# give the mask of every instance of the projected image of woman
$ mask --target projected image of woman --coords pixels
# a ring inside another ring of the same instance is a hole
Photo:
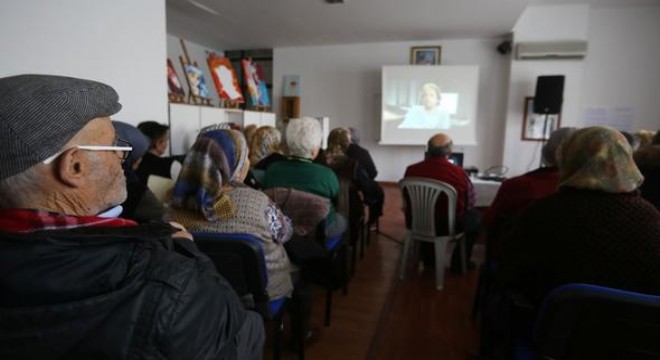
[[[441,93],[439,86],[433,83],[426,83],[422,86],[421,99],[421,105],[413,105],[406,114],[404,120],[398,127],[401,129],[449,129],[452,124],[449,113],[440,107]]]

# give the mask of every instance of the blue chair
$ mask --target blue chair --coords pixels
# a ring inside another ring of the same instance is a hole
[[[660,296],[649,295],[588,284],[567,284],[554,289],[544,300],[535,327],[534,338],[536,357],[542,359],[568,360],[573,359],[624,359],[628,360],[647,359],[660,359]]]
[[[213,261],[218,271],[232,286],[247,308],[259,312],[265,320],[272,320],[275,326],[273,344],[273,359],[281,359],[281,347],[284,326],[283,319],[283,313],[287,303],[287,298],[283,297],[278,299],[269,300],[266,290],[268,281],[264,253],[260,241],[250,234],[232,234],[201,232],[193,232],[193,237],[199,249]],[[301,336],[298,340],[299,359],[304,359],[303,340]]]

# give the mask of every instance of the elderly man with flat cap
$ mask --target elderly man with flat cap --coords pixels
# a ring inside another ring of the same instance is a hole
[[[209,259],[198,251],[186,230],[173,224],[161,223],[138,224],[130,220],[118,218],[126,193],[122,164],[132,147],[117,138],[109,117],[121,109],[116,92],[109,86],[88,80],[46,75],[21,75],[0,79],[0,274],[0,359],[30,359],[53,358],[82,359],[166,358],[171,359],[260,359],[264,338],[262,321],[257,314],[245,311],[229,284],[218,274]]]
[[[466,172],[461,168],[448,161],[448,157],[452,154],[453,141],[447,134],[439,133],[429,139],[427,146],[426,159],[418,163],[408,166],[405,173],[404,177],[418,177],[434,179],[450,184],[456,189],[457,194],[456,217],[456,230],[466,232],[466,259],[469,261],[474,243],[476,239],[480,222],[480,213],[474,208],[476,200],[473,186]],[[447,215],[447,208],[439,201],[436,207],[436,230],[439,236],[447,233],[446,219]],[[427,267],[435,267],[435,257],[432,243],[422,243],[420,246],[422,259]],[[460,247],[456,246],[451,261],[451,269],[455,272],[460,271]],[[409,215],[406,211],[406,222],[409,223]],[[473,267],[473,263],[468,266]]]

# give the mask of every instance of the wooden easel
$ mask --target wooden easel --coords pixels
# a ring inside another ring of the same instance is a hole
[[[261,105],[255,105],[250,107],[250,110],[258,112],[268,112],[270,109],[270,107]]]
[[[184,95],[172,93],[168,93],[168,98],[170,103],[186,103]]]
[[[183,39],[180,39],[180,41],[185,58],[183,56],[179,56],[182,66],[184,70],[184,74],[189,88],[187,103],[192,104],[199,105],[212,106],[210,99],[194,94],[192,85],[189,80],[187,71],[186,70],[186,65],[191,64],[187,50]],[[197,62],[192,63],[195,67],[199,68]]]

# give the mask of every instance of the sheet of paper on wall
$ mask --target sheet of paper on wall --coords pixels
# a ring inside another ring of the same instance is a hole
[[[587,107],[585,110],[583,122],[583,126],[607,126],[615,128],[622,131],[633,131],[635,119],[633,107],[614,107],[610,108],[596,107]]]

